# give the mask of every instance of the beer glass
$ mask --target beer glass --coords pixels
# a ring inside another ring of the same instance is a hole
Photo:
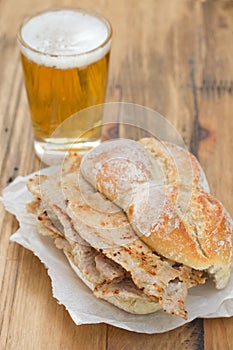
[[[55,131],[62,122],[79,111],[90,106],[103,103],[105,98],[112,33],[111,25],[105,18],[93,12],[77,8],[59,8],[47,10],[25,20],[19,30],[18,37],[25,83],[34,134],[34,146],[37,155],[41,158],[49,144],[50,150],[60,152],[72,147],[78,150],[84,150],[96,145],[100,142],[100,135],[101,113],[91,114],[85,119],[80,120],[73,118],[71,123],[66,123],[66,129],[62,128],[62,133],[53,137]]]

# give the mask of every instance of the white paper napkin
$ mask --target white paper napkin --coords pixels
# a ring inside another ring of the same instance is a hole
[[[19,177],[3,191],[2,200],[6,210],[14,214],[19,222],[20,228],[11,236],[10,240],[20,244],[34,253],[48,269],[48,273],[51,279],[53,296],[57,299],[59,303],[65,306],[76,325],[92,323],[107,323],[128,330],[148,334],[165,332],[180,326],[198,317],[228,317],[233,315],[233,273],[227,286],[224,290],[216,290],[212,282],[209,282],[205,285],[195,287],[189,290],[189,295],[187,300],[188,320],[186,321],[179,317],[166,314],[162,311],[147,315],[133,315],[121,310],[106,302],[96,298],[81,280],[76,275],[71,268],[63,253],[55,247],[52,241],[49,237],[43,237],[38,234],[36,229],[35,216],[26,212],[26,203],[30,201],[32,197],[26,186],[27,179],[34,175],[32,173],[26,177]],[[57,170],[54,166],[40,171],[43,174],[50,174]]]

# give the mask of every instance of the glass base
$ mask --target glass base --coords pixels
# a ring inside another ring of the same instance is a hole
[[[68,139],[49,139],[49,142],[34,141],[34,148],[36,154],[42,162],[48,165],[57,165],[61,164],[66,156],[71,152],[76,152],[81,155],[85,154],[87,152],[93,148],[99,145],[101,141],[100,140],[81,142],[77,142],[77,140]]]

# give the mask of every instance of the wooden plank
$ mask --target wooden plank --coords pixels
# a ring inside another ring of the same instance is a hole
[[[132,40],[129,53],[125,56],[125,61],[119,73],[119,79],[124,79],[124,83],[120,81],[121,85],[124,87],[123,100],[143,104],[154,109],[163,115],[167,120],[171,121],[180,133],[183,133],[188,143],[190,136],[190,129],[189,127],[192,122],[192,95],[188,93],[186,87],[189,82],[189,77],[188,62],[194,51],[194,47],[190,44],[194,35],[194,27],[191,3],[179,1],[172,2],[166,1],[158,1],[155,3],[150,2],[150,6],[153,7],[153,11],[146,10],[146,7],[131,17],[136,18],[140,17],[140,21],[135,36],[139,39],[138,41]],[[121,74],[123,68],[126,73]]]
[[[134,350],[146,349],[161,350],[171,350],[175,349],[184,350],[186,349],[191,350],[199,350],[203,349],[203,344],[204,336],[202,326],[202,320],[196,320],[191,323],[187,324],[184,326],[166,333],[150,335],[143,335],[138,333],[132,332],[128,332],[124,330],[113,327],[109,327],[108,334],[108,342],[107,349],[112,350],[119,350],[117,349],[125,350],[130,348]]]
[[[208,1],[202,4],[202,10],[200,16],[202,23],[203,32],[201,37],[200,48],[201,55],[195,61],[196,69],[193,87],[196,97],[197,116],[196,121],[196,135],[199,146],[198,154],[200,160],[203,165],[208,177],[212,193],[221,200],[232,216],[233,212],[232,198],[233,192],[233,184],[232,180],[233,166],[232,158],[233,142],[230,130],[233,130],[233,120],[232,116],[233,104],[233,64],[232,60],[233,50],[232,41],[233,19],[233,4],[231,1],[221,2],[214,2]],[[233,334],[232,330],[233,322],[233,318],[228,319],[209,319],[204,321],[205,337],[205,350],[230,349],[233,347]]]
[[[21,249],[19,263],[17,273],[17,284],[15,284],[15,289],[10,312],[7,336],[5,342],[5,349],[33,349],[37,350],[48,349],[92,349],[96,347],[99,349],[105,349],[106,325],[94,325],[77,327],[71,319],[64,307],[57,304],[56,300],[52,296],[51,287],[51,283],[45,268],[38,259],[30,252],[25,249]],[[17,327],[17,320],[21,321]],[[8,295],[7,300],[11,300]]]
[[[216,350],[221,349],[228,350],[232,349],[233,340],[233,318],[231,317],[232,318],[227,318],[211,319],[205,320],[205,350]]]

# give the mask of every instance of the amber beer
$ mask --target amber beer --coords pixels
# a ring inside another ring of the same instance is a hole
[[[100,129],[95,127],[101,124],[101,114],[92,113],[89,117],[78,119],[73,117],[70,123],[68,119],[77,112],[87,107],[104,102],[107,80],[109,57],[112,33],[110,23],[101,16],[79,9],[56,9],[41,13],[25,21],[21,28],[18,36],[25,83],[30,109],[33,128],[35,136],[35,145],[36,153],[41,157],[47,144],[54,144],[57,148],[64,148],[77,140],[85,149],[85,143],[89,146],[98,142],[100,135]],[[61,124],[65,125],[60,134],[55,132]]]

